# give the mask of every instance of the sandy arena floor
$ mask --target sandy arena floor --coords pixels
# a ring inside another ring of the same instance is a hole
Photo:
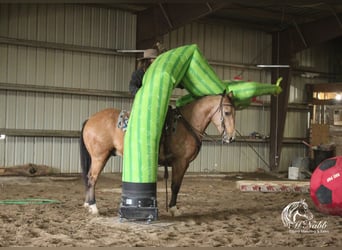
[[[165,210],[165,185],[162,180],[158,181],[158,198],[159,220],[150,224],[134,222],[121,222],[117,216],[121,194],[121,175],[106,174],[101,176],[97,186],[97,204],[101,214],[97,217],[89,215],[87,211],[83,208],[84,194],[83,182],[80,177],[67,178],[51,177],[0,177],[0,200],[14,199],[35,198],[57,199],[61,202],[56,204],[32,205],[0,205],[0,246],[4,247],[19,246],[41,246],[45,247],[60,246],[163,246],[173,247],[198,246],[205,247],[224,246],[342,246],[342,217],[324,215],[316,211],[308,193],[279,193],[241,192],[236,187],[236,180],[256,180],[268,178],[254,174],[233,174],[211,177],[205,176],[197,177],[185,176],[178,201],[182,215],[173,218]],[[281,212],[287,204],[305,198],[316,221],[327,221],[326,233],[291,233],[288,228],[284,227],[281,220]]]

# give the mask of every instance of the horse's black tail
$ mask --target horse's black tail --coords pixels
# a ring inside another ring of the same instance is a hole
[[[80,139],[79,144],[80,142],[80,159],[82,171],[83,180],[84,180],[86,186],[88,186],[88,173],[90,169],[91,163],[91,158],[89,153],[84,143],[83,134],[84,127],[87,121],[87,120],[83,123],[82,127]]]

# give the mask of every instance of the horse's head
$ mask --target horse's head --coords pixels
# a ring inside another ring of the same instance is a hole
[[[227,94],[224,90],[224,92],[221,97],[217,111],[212,117],[212,121],[222,136],[222,141],[225,143],[229,143],[234,141],[235,139],[235,109],[233,101],[233,95],[231,91]]]

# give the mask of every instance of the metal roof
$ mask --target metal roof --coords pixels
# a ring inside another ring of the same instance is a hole
[[[0,0],[0,3],[18,3],[71,4],[79,4],[95,6],[103,8],[120,9],[135,13],[137,16],[138,27],[137,42],[137,47],[143,47],[152,40],[175,29],[193,21],[201,21],[243,26],[268,32],[275,32],[293,28],[298,30],[301,25],[330,18],[334,20],[333,25],[342,29],[342,0],[285,0],[281,1],[277,0],[75,0],[10,0]],[[320,26],[319,29],[332,28]]]
[[[75,3],[100,6],[104,8],[111,8],[127,10],[138,14],[144,11],[151,10],[151,16],[155,14],[152,10],[161,11],[170,22],[177,22],[170,17],[175,13],[167,13],[172,11],[177,10],[178,18],[185,18],[187,14],[186,10],[200,8],[207,11],[195,18],[198,19],[204,18],[224,22],[232,22],[259,28],[265,31],[277,31],[294,25],[294,23],[299,24],[322,19],[333,16],[336,16],[336,23],[342,27],[342,23],[341,18],[337,16],[342,13],[342,0],[285,0],[281,1],[277,0],[181,0],[78,0],[74,1],[60,0],[0,0],[0,3],[43,3],[50,4],[54,3],[67,4]]]

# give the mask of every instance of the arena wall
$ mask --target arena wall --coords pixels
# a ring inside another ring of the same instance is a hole
[[[118,49],[135,50],[136,40],[136,16],[128,12],[82,5],[0,4],[0,131],[6,134],[6,140],[0,140],[0,166],[11,166],[30,163],[52,166],[63,173],[80,173],[78,141],[79,131],[84,120],[93,113],[106,107],[131,108],[132,99],[128,93],[128,84],[136,63],[134,54],[117,53]],[[271,64],[271,35],[264,32],[227,24],[194,22],[169,33],[162,38],[164,46],[169,49],[186,44],[196,43],[221,79],[233,79],[237,77],[247,80],[270,83],[271,75],[270,70],[257,68],[256,64]],[[239,140],[233,144],[223,145],[217,140],[213,141],[209,139],[204,142],[200,155],[191,165],[188,172],[202,172],[206,173],[242,171],[251,172],[259,168],[268,170],[269,154],[269,143],[261,140]],[[305,101],[304,84],[330,81],[327,77],[310,79],[301,77],[301,71],[296,71],[291,82],[290,105],[285,130],[285,138],[291,138],[283,146],[280,169],[285,171],[293,159],[305,155],[306,149],[299,139],[307,136],[308,118],[307,107],[297,104]],[[256,98],[264,103],[253,105],[237,113],[236,126],[240,134],[247,137],[256,132],[264,136],[269,136],[270,121],[269,96]],[[326,45],[306,50],[296,56],[297,68],[309,67],[324,72],[331,72],[329,65],[331,48]],[[122,172],[122,158],[111,158],[104,172]],[[211,135],[217,135],[216,129],[211,125],[206,132]],[[185,90],[175,89],[174,96],[183,95]]]

